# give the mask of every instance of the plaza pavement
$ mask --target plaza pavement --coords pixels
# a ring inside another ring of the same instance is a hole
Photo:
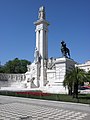
[[[65,102],[56,101],[42,100],[37,99],[23,98],[16,97],[2,96],[0,94],[0,120],[90,120],[90,106],[85,104],[81,104]]]

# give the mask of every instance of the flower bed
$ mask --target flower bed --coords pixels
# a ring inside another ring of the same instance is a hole
[[[17,95],[27,95],[40,96],[48,96],[52,94],[46,93],[41,92],[35,91],[36,92],[30,91],[26,92],[16,92]]]
[[[0,95],[6,95],[10,96],[23,97],[30,98],[43,99],[49,99],[50,97],[49,96],[53,95],[49,93],[44,93],[41,91],[16,91],[18,92],[14,91],[0,91]]]
[[[86,104],[90,104],[90,94],[80,94],[78,95],[78,99],[74,98],[71,96],[63,94],[58,94],[44,93],[41,91],[16,91],[18,92],[14,91],[0,91],[0,95],[4,95],[11,96],[19,97],[32,98],[37,99],[52,100],[57,101],[72,102],[76,102],[77,104],[77,102]]]

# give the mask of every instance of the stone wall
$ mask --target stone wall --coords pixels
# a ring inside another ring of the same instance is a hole
[[[20,82],[25,80],[26,78],[25,79],[25,74],[10,74],[0,73],[0,88],[3,87],[9,87],[15,82]]]

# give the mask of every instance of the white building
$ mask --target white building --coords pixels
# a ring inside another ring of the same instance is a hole
[[[90,60],[86,61],[85,63],[81,64],[80,64],[75,65],[81,69],[85,70],[86,72],[90,71]]]

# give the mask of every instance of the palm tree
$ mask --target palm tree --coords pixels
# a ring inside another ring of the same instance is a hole
[[[89,78],[90,77],[86,75],[88,74],[82,69],[78,69],[80,68],[76,67],[71,70],[73,71],[68,71],[65,76],[65,78],[63,82],[64,87],[66,87],[67,85],[69,93],[67,94],[72,95],[72,91],[73,93],[73,97],[79,98],[78,97],[78,86],[84,82],[89,81],[88,77]]]
[[[63,82],[63,86],[66,87],[68,87],[68,94],[71,95],[72,95],[73,80],[71,74],[73,73],[69,72],[67,74],[66,72],[65,78]]]

